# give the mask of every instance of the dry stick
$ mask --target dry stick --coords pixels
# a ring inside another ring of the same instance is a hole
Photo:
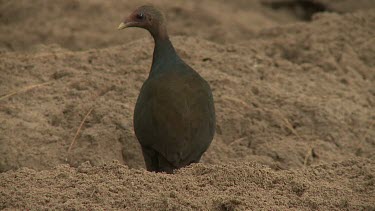
[[[304,166],[307,166],[308,159],[311,155],[312,157],[312,152],[313,148],[309,148],[309,149],[306,154],[304,160]]]
[[[289,120],[284,116],[282,114],[281,117],[285,124],[284,125],[286,128],[290,130],[290,132],[292,132],[296,137],[297,135],[297,138],[301,140],[302,139],[297,132],[293,127]]]
[[[242,141],[246,139],[248,137],[242,137],[240,138],[235,140],[231,142],[228,146],[231,146]]]
[[[284,124],[285,127],[290,130],[290,132],[294,134],[299,140],[303,140],[302,139],[301,137],[293,127],[289,120],[281,113],[280,112],[276,113],[272,111],[275,115],[276,114],[283,120]],[[311,155],[312,157],[312,153],[313,147],[310,147],[307,152],[304,159],[304,166],[307,166],[308,160]]]
[[[79,128],[78,128],[74,137],[69,147],[68,152],[69,154],[76,140],[83,125],[87,117],[89,116],[93,109],[93,106],[87,113],[81,122]]]
[[[4,99],[12,96],[22,92],[25,92],[32,89],[42,86],[52,83],[51,80],[50,82],[46,82],[39,84],[31,85],[14,92],[8,94],[1,97],[0,96],[0,101]]]
[[[87,113],[81,122],[71,143],[68,150],[68,154],[69,154],[74,144],[75,143],[78,136],[87,118],[90,114],[94,108],[94,104]],[[102,96],[113,88],[114,87],[110,87],[106,89],[105,90],[98,93],[94,97],[93,101],[96,102],[97,98],[101,97]]]
[[[96,190],[95,188],[90,195],[90,198],[93,197],[94,193],[95,195]]]
[[[285,124],[284,126],[286,126],[299,140],[303,140],[302,139],[297,132],[293,127],[289,120],[285,117],[281,115],[282,118]],[[310,147],[307,152],[304,159],[304,166],[307,166],[308,161],[310,156],[312,156],[313,151],[313,147]]]

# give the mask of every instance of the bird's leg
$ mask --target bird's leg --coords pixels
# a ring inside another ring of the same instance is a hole
[[[165,158],[160,154],[158,154],[158,159],[159,167],[158,172],[165,172],[169,174],[171,174],[174,172],[172,171],[178,168],[176,167],[172,164]]]
[[[158,155],[158,154],[155,150],[148,148],[142,146],[142,151],[145,163],[146,164],[146,168],[148,171],[152,171],[157,172],[159,168]]]

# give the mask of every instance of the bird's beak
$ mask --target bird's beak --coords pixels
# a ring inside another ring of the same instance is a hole
[[[118,26],[118,30],[120,30],[128,27],[129,26],[125,23],[124,22],[120,23],[120,25]]]

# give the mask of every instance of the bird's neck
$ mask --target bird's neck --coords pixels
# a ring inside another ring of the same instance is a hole
[[[159,31],[161,32],[154,36],[155,45],[153,55],[153,59],[152,64],[151,71],[163,71],[163,68],[159,68],[163,65],[166,65],[171,64],[179,60],[179,56],[177,55],[176,51],[171,42],[165,30],[163,31]]]

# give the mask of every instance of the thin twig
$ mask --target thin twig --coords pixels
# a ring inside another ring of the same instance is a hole
[[[93,106],[87,113],[81,122],[79,128],[78,128],[74,137],[69,147],[68,152],[69,154],[77,138],[84,123],[87,117],[89,116],[93,109]]]
[[[240,138],[235,140],[231,142],[228,146],[231,146],[242,141],[246,139],[248,137],[242,137]]]
[[[90,195],[90,198],[93,197],[94,193],[95,195],[96,190],[95,188]]]
[[[313,148],[309,148],[309,149],[306,154],[304,160],[304,166],[307,166],[308,160],[311,155],[312,157],[312,152]]]
[[[283,115],[279,110],[278,112],[272,111],[267,109],[268,111],[273,113],[274,114],[278,115],[278,116],[282,121],[284,124],[281,125],[279,124],[281,127],[283,126],[287,128],[292,134],[296,136],[299,141],[301,141],[303,140],[301,136],[299,134],[293,127],[293,126],[290,122],[288,118]],[[314,147],[310,147],[306,153],[304,159],[303,165],[306,166],[307,166],[310,157],[314,158],[313,157],[313,151]]]
[[[292,133],[296,136],[301,140],[302,140],[302,139],[297,132],[293,127],[289,120],[285,117],[282,115],[281,116],[281,117],[285,124],[283,125],[288,129],[289,129],[291,133]]]
[[[107,89],[102,90],[95,95],[94,96],[92,100],[94,102],[92,106],[85,116],[81,122],[71,143],[68,150],[68,154],[69,154],[72,148],[75,143],[78,136],[87,118],[90,114],[94,108],[96,102],[98,98],[104,95],[108,92],[113,89],[113,86],[109,87],[105,88]]]
[[[0,96],[0,101],[4,99],[12,96],[22,92],[25,92],[32,89],[42,86],[52,83],[51,81],[49,82],[47,82],[39,84],[32,85],[25,87],[21,89],[5,95],[1,97]]]

